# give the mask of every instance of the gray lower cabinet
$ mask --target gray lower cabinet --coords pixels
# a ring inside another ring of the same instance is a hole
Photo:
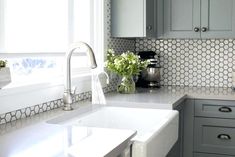
[[[184,122],[183,139],[183,153],[182,157],[193,157],[193,144],[194,126],[194,106],[195,101],[192,99],[186,99],[184,107]]]
[[[179,111],[180,118],[179,125],[179,136],[178,140],[167,156],[168,157],[235,157],[235,101],[217,100],[213,100],[187,99],[175,108],[175,109]]]
[[[199,153],[194,153],[194,157],[233,157],[235,156],[221,155],[213,154]]]
[[[235,38],[235,0],[164,0],[164,37],[167,38]]]
[[[213,153],[217,154],[234,155],[235,157],[235,120],[231,119],[226,119],[208,118],[204,118],[196,117],[195,120],[194,142],[194,151],[198,152]]]
[[[224,118],[230,118],[235,119],[235,103],[234,101],[216,100],[196,100],[195,103],[195,116],[204,117]]]
[[[195,100],[194,125],[194,139],[193,148],[194,156],[199,157],[224,157],[235,156],[235,101],[217,100]]]

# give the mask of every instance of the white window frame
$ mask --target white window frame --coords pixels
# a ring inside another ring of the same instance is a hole
[[[46,82],[37,84],[6,88],[0,90],[0,114],[27,107],[54,100],[62,98],[64,89],[63,84],[63,79],[51,82]],[[105,52],[107,48],[107,5],[105,0],[95,0],[95,3],[97,10],[94,10],[96,15],[101,18],[94,23],[96,24],[94,32],[97,32],[96,37],[96,41],[101,41],[104,43],[100,44],[94,41],[94,49],[100,50],[99,55],[95,55],[98,61],[98,67],[101,72],[104,68]],[[74,85],[78,87],[76,93],[80,93],[92,90],[91,89],[91,74],[85,74],[81,76],[72,77]],[[23,53],[19,54],[9,53],[0,53],[0,57],[9,57],[26,56],[30,55],[33,56],[37,56],[44,55],[42,56],[51,55],[60,55],[63,53],[39,53],[41,54],[35,53]],[[106,82],[104,78],[101,85],[106,86]],[[2,1],[0,1],[0,12],[2,11],[1,4]],[[1,19],[1,12],[0,17]],[[1,37],[0,40],[1,42]]]

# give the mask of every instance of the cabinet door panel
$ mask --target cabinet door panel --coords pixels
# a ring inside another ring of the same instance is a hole
[[[192,30],[192,22],[193,12],[188,10],[190,9],[186,6],[190,6],[191,11],[192,10],[193,6],[192,1],[184,0],[172,0],[171,3],[171,27],[172,31],[182,31],[180,30],[188,31]]]
[[[143,25],[147,27],[143,30],[147,32],[145,33],[147,37],[155,37],[156,35],[156,22],[157,18],[155,12],[155,7],[158,5],[155,3],[158,3],[154,0],[146,0],[146,12],[145,10],[146,15],[144,15],[146,18],[146,24]]]
[[[199,152],[209,153],[222,154],[231,155],[235,156],[235,138],[234,140],[235,134],[235,120],[231,119],[226,119],[206,118],[200,118],[196,117],[195,120],[194,142],[194,151]]]
[[[196,100],[195,103],[195,116],[205,117],[226,118],[231,119],[235,119],[235,101],[216,100],[215,100]]]
[[[207,28],[206,32],[201,32],[201,37],[204,38],[222,38],[235,37],[235,1],[233,0],[204,0],[202,1],[201,16],[201,28],[205,27],[206,28]]]
[[[111,3],[111,24],[112,30],[111,28],[112,33],[112,37],[144,37],[145,35],[145,25],[144,27],[145,19],[144,14],[145,8],[144,3],[145,5],[145,0],[112,0]]]
[[[194,28],[196,27],[200,28],[200,0],[165,0],[164,3],[164,37],[171,38],[200,38],[200,31],[195,33]]]

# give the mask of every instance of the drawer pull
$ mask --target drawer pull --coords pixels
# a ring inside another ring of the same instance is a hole
[[[232,112],[232,109],[228,107],[224,106],[218,109],[220,110],[218,111],[223,112]]]
[[[224,140],[230,140],[231,139],[230,135],[224,134],[220,134],[216,137],[219,139]]]

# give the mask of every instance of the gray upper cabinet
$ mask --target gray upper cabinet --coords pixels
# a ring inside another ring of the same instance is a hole
[[[127,38],[136,37],[157,37],[157,33],[158,29],[164,29],[161,27],[157,27],[158,20],[162,20],[163,15],[159,16],[162,19],[158,19],[158,15],[163,8],[159,6],[162,5],[163,7],[163,1],[161,0],[111,0],[111,33],[112,37],[129,37]],[[159,8],[159,10],[156,9]]]
[[[235,38],[235,0],[164,0],[164,37],[167,38]]]
[[[164,0],[164,37],[167,38],[200,38],[200,15],[200,0]]]
[[[201,0],[202,5],[201,12],[201,37],[204,38],[234,38],[235,36],[235,1],[233,0]]]

